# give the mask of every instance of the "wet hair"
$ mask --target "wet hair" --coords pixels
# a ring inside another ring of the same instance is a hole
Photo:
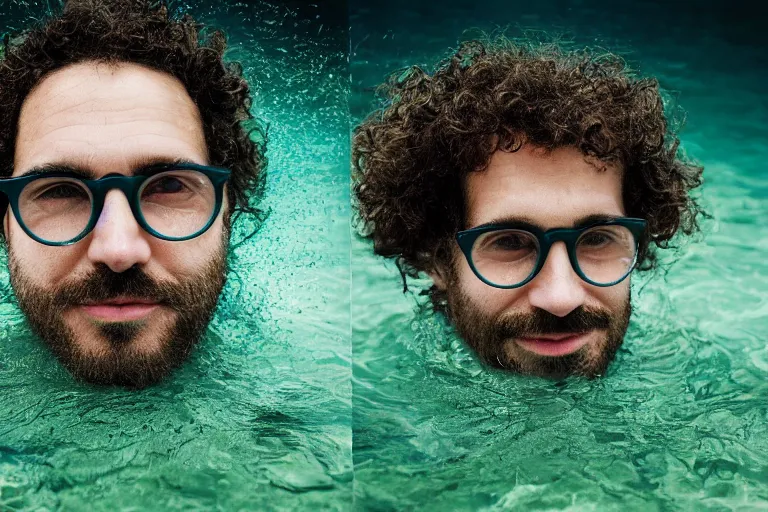
[[[145,0],[69,0],[61,13],[19,35],[5,35],[0,51],[0,177],[12,176],[19,115],[23,102],[32,89],[49,73],[75,63],[92,62],[115,65],[124,62],[136,63],[173,76],[182,83],[199,110],[211,165],[229,168],[232,173],[227,186],[230,207],[225,219],[228,223],[232,214],[250,213],[261,219],[264,213],[257,207],[265,186],[267,130],[250,112],[251,100],[249,86],[238,63],[224,62],[223,55],[227,45],[225,36],[220,30],[208,32],[189,15],[177,20],[170,16],[164,3]],[[4,214],[8,205],[5,196],[0,195],[0,212]]]
[[[690,235],[699,229],[697,218],[702,212],[690,191],[702,184],[702,168],[685,160],[678,152],[679,141],[668,124],[657,79],[635,77],[622,58],[614,54],[565,49],[561,44],[514,41],[502,38],[491,41],[472,40],[462,43],[451,56],[441,61],[431,73],[416,65],[393,73],[377,91],[384,106],[370,114],[354,131],[352,146],[353,184],[358,229],[372,241],[375,253],[395,260],[406,284],[406,276],[416,277],[422,271],[449,269],[454,253],[452,243],[456,232],[465,228],[465,179],[468,173],[485,170],[494,151],[517,151],[524,143],[549,150],[570,146],[605,163],[619,163],[623,169],[623,198],[627,215],[648,220],[647,232],[639,247],[638,268],[647,270],[658,266],[653,246],[666,248],[677,231]]]

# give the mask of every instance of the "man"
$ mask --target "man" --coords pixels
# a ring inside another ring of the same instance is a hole
[[[32,329],[76,377],[89,382],[140,388],[160,381],[182,363],[205,332],[225,281],[231,216],[234,210],[259,213],[248,204],[262,192],[265,137],[251,139],[249,133],[265,136],[251,116],[249,90],[238,66],[223,64],[224,36],[218,31],[203,41],[199,26],[189,17],[179,20],[170,18],[165,7],[154,7],[142,0],[70,0],[60,15],[18,37],[7,38],[0,62],[0,206],[12,288]]]
[[[353,140],[354,187],[360,216],[377,254],[395,259],[404,277],[426,272],[435,282],[429,294],[436,309],[445,312],[458,332],[486,363],[522,373],[554,378],[575,374],[591,377],[604,373],[624,339],[631,311],[629,275],[634,268],[649,269],[656,265],[654,246],[663,248],[678,230],[688,235],[696,231],[699,208],[689,192],[701,183],[702,169],[677,158],[678,140],[669,132],[656,80],[635,78],[616,56],[519,43],[469,41],[430,74],[415,66],[394,76],[382,87],[387,104],[358,125]]]

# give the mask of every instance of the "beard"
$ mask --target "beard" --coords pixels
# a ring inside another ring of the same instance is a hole
[[[579,306],[564,317],[559,317],[537,307],[531,313],[507,313],[495,317],[487,314],[460,289],[458,283],[454,281],[447,289],[447,301],[445,312],[457,332],[486,364],[523,374],[555,379],[560,379],[570,375],[579,375],[590,378],[604,374],[623,342],[631,314],[631,300],[630,295],[614,314],[607,309]],[[519,338],[572,333],[587,333],[598,329],[599,342],[589,343],[572,353],[562,356],[542,356],[523,349],[514,340]]]
[[[52,289],[35,286],[21,270],[12,252],[8,251],[11,282],[20,307],[34,333],[41,338],[60,362],[75,378],[92,384],[113,385],[139,389],[158,383],[184,362],[202,337],[211,319],[226,279],[226,255],[226,242],[204,269],[176,283],[157,282],[136,266],[117,274],[100,262],[86,277],[64,283]],[[125,296],[150,300],[157,303],[164,309],[172,311],[175,318],[169,326],[152,331],[146,320],[123,322],[98,322],[94,324],[99,335],[106,341],[96,353],[84,351],[82,342],[63,319],[64,312],[87,303],[104,301]],[[151,351],[141,351],[139,338],[143,336],[154,338],[156,348]]]

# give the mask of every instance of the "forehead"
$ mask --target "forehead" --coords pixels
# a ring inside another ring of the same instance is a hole
[[[622,196],[622,179],[620,166],[587,159],[577,148],[568,147],[560,148],[547,152],[543,149],[526,144],[516,152],[495,151],[486,170],[469,173],[466,179],[467,219],[467,228],[488,223],[515,220],[525,220],[546,229],[557,227],[571,227],[582,218],[592,215],[615,215],[620,216],[625,214]]]
[[[108,64],[87,62],[68,66],[46,76],[25,99],[19,118],[14,167],[14,175],[43,164],[64,164],[86,169],[98,174],[113,172],[127,173],[136,162],[157,159],[184,159],[206,163],[207,154],[200,113],[182,83],[170,75],[133,63]]]

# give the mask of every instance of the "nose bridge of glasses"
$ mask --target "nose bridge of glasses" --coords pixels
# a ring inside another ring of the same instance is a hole
[[[110,174],[98,180],[90,181],[90,186],[93,196],[93,211],[94,219],[97,223],[103,214],[103,210],[108,197],[113,190],[119,190],[128,205],[134,221],[138,221],[138,216],[139,212],[136,211],[135,198],[138,189],[142,181],[141,177]]]
[[[539,234],[541,255],[540,253],[541,262],[540,266],[543,267],[549,258],[549,254],[555,246],[560,247],[560,242],[567,253],[568,259],[572,268],[575,272],[577,266],[575,250],[575,245],[580,233],[578,229],[562,228],[557,228]]]

